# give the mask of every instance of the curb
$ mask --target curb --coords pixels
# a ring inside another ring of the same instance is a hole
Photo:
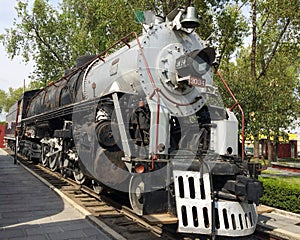
[[[260,232],[264,232],[273,236],[289,240],[300,240],[300,234],[291,232],[288,231],[280,228],[271,226],[260,222],[258,222],[257,225],[256,230]],[[295,213],[290,212],[275,208],[272,207],[273,210],[270,212],[272,213],[283,216],[289,218],[294,218],[296,221],[300,221],[300,215]],[[264,207],[268,207],[269,206],[261,205]],[[258,214],[263,216],[263,212],[262,214]]]
[[[263,225],[265,224],[258,223],[256,229],[256,231],[264,233],[267,233],[276,237],[282,238],[288,240],[300,240],[300,234],[292,233],[286,230],[278,228],[276,228],[269,226]]]
[[[280,209],[276,209],[275,207],[274,212],[274,213],[289,217],[295,218],[300,221],[300,214],[295,213],[286,211]]]

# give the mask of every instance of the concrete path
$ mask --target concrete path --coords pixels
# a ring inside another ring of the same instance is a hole
[[[106,234],[97,228],[83,215],[69,203],[63,199],[19,165],[14,165],[13,160],[4,150],[0,149],[0,240],[51,240],[74,239],[98,239],[103,240],[110,239]]]

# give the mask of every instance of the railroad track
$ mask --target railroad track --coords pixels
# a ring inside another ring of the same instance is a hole
[[[90,188],[84,185],[79,185],[73,180],[69,178],[64,178],[60,173],[52,171],[40,164],[34,164],[29,160],[21,156],[18,156],[18,161],[24,166],[46,181],[50,185],[57,189],[78,205],[90,213],[94,218],[98,219],[116,232],[125,239],[146,240],[155,240],[159,239],[174,240],[207,240],[211,238],[208,236],[203,236],[187,234],[180,234],[176,233],[176,226],[173,224],[166,225],[158,224],[154,224],[148,221],[144,218],[136,215],[121,198],[117,198],[114,194],[104,192],[101,196],[97,194]],[[266,240],[285,240],[277,236],[273,236],[272,233],[265,233],[262,228],[253,235],[241,238],[229,238],[221,237],[216,239],[225,240]],[[10,150],[5,149],[11,155],[15,154]],[[118,237],[111,236],[115,239]]]

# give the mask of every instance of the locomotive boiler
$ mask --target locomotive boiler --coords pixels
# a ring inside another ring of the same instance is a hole
[[[171,216],[177,217],[178,232],[227,236],[245,236],[253,233],[257,222],[256,206],[262,193],[262,184],[249,174],[247,164],[239,155],[238,146],[238,121],[233,112],[223,106],[213,79],[214,49],[206,45],[194,31],[199,24],[194,7],[176,9],[164,18],[157,17],[150,12],[145,12],[145,19],[141,36],[132,33],[125,37],[101,54],[94,56],[83,56],[77,60],[76,68],[67,71],[62,78],[37,92],[27,102],[26,114],[17,118],[18,151],[33,159],[39,159],[45,165],[66,175],[71,173],[79,184],[83,184],[86,179],[90,179],[96,191],[100,192],[103,187],[127,193],[131,207],[139,215],[167,213]]]

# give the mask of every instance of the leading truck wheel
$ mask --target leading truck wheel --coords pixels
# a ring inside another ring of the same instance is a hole
[[[144,193],[145,185],[141,177],[141,176],[136,175],[138,176],[133,176],[130,181],[129,188],[129,198],[131,206],[135,213],[139,215],[143,215],[144,196]]]
[[[81,185],[85,182],[86,178],[85,176],[78,165],[78,161],[77,163],[76,161],[74,169],[72,170],[74,178],[77,183]]]
[[[97,181],[93,180],[92,181],[92,186],[95,193],[99,195],[103,190],[103,188]]]

